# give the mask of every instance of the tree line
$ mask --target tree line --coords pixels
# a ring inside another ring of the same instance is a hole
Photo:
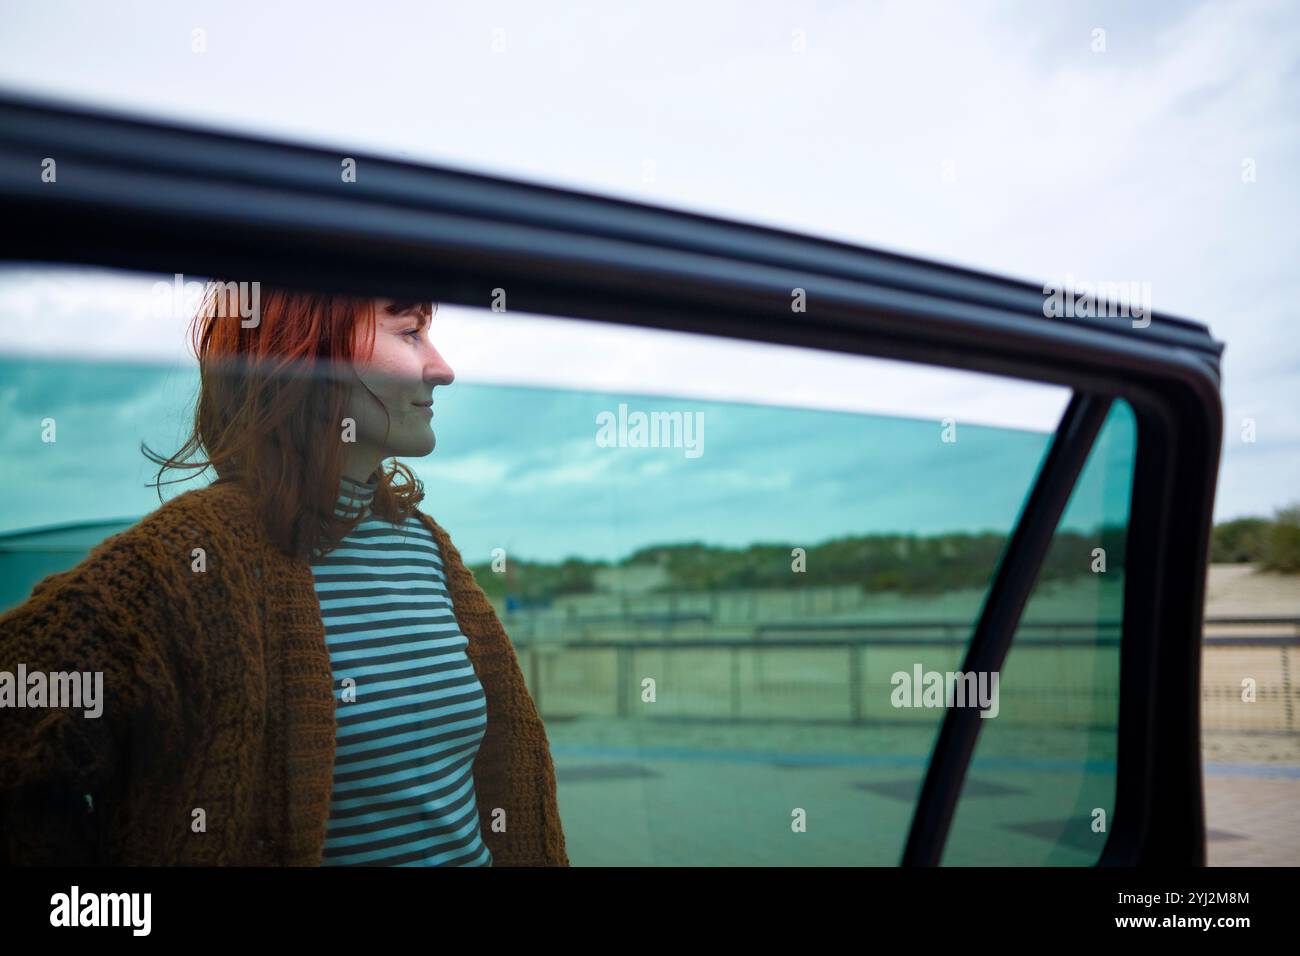
[[[525,603],[544,603],[562,596],[596,592],[598,571],[613,567],[660,566],[666,579],[653,590],[664,592],[704,592],[749,589],[791,590],[800,588],[852,585],[871,593],[931,594],[967,588],[987,588],[1006,544],[1006,534],[986,532],[927,535],[884,534],[848,536],[805,547],[802,557],[803,573],[795,573],[798,542],[756,543],[744,548],[727,548],[696,541],[643,547],[616,563],[571,557],[559,562],[540,562],[510,557],[506,573],[494,573],[489,562],[470,566],[488,596],[503,600],[508,594]],[[1221,523],[1213,527],[1210,560],[1214,563],[1253,563],[1268,571],[1300,574],[1300,503],[1278,510],[1273,518],[1246,517]],[[1089,532],[1057,531],[1041,571],[1040,581],[1061,581],[1098,571],[1101,559],[1107,572],[1124,570],[1124,526],[1105,526]]]
[[[1214,527],[1211,548],[1211,562],[1216,563],[1256,563],[1264,570],[1286,573],[1300,573],[1300,502],[1277,510],[1273,518],[1247,517],[1221,523]]]
[[[805,547],[793,542],[756,543],[744,548],[731,548],[697,542],[645,546],[618,562],[592,561],[571,557],[555,564],[508,557],[505,573],[494,573],[489,562],[470,566],[488,596],[502,599],[508,595],[529,603],[545,603],[558,596],[597,592],[596,573],[605,568],[661,567],[665,580],[653,590],[663,592],[705,592],[750,589],[792,590],[801,588],[852,585],[869,592],[929,594],[968,588],[987,588],[1008,540],[1004,533],[984,532],[929,535],[892,534],[848,536]],[[1059,581],[1104,570],[1111,573],[1124,570],[1124,526],[1106,526],[1089,532],[1057,531],[1039,576],[1041,581]]]

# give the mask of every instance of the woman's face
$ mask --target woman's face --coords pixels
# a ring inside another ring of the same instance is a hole
[[[366,388],[353,386],[345,413],[355,421],[355,444],[344,448],[361,480],[384,459],[391,457],[424,457],[434,450],[436,442],[431,422],[433,391],[436,386],[452,384],[455,374],[429,340],[430,321],[413,303],[408,310],[388,299],[376,299],[373,349],[367,353],[367,321],[359,321],[354,334],[353,367],[357,378]],[[387,408],[387,417],[375,397]]]

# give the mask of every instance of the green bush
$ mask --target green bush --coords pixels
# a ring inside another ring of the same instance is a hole
[[[1267,518],[1247,517],[1226,522],[1213,526],[1210,559],[1212,563],[1261,563],[1267,558],[1272,524]]]
[[[1267,570],[1289,573],[1300,573],[1300,502],[1279,510],[1276,515],[1267,540],[1268,544],[1267,554],[1262,566]]]

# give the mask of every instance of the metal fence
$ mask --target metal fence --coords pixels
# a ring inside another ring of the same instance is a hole
[[[1300,702],[1294,668],[1300,649],[1300,617],[1218,617],[1205,620],[1202,659],[1202,724],[1204,730],[1247,733],[1300,734]]]
[[[934,722],[934,712],[894,707],[892,675],[922,666],[924,671],[959,671],[972,624],[968,621],[769,621],[741,629],[731,626],[712,629],[731,633],[710,637],[697,636],[701,625],[708,629],[707,615],[693,610],[675,614],[599,615],[575,623],[598,625],[604,636],[561,640],[523,640],[515,643],[538,707],[546,717],[611,716],[630,718],[653,695],[656,715],[682,718],[838,722],[857,724]],[[1023,623],[1000,675],[1001,722],[1029,726],[1113,728],[1117,718],[1120,623],[1048,620]],[[1300,618],[1215,618],[1206,620],[1202,664],[1203,731],[1300,733],[1300,702],[1291,664],[1300,644]]]

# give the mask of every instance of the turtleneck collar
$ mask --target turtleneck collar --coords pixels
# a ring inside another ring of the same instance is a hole
[[[378,471],[372,473],[366,483],[359,483],[345,476],[341,476],[340,489],[336,501],[336,514],[341,517],[348,517],[358,512],[368,509],[372,501],[379,482]]]

